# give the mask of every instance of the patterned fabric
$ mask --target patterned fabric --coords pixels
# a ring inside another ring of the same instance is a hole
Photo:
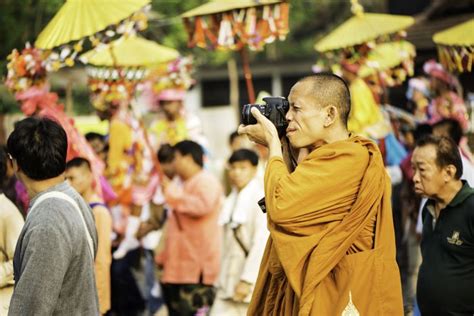
[[[178,315],[183,316],[191,316],[199,314],[205,315],[214,302],[216,290],[211,286],[202,284],[163,284],[163,292],[165,301],[169,311],[170,316]]]

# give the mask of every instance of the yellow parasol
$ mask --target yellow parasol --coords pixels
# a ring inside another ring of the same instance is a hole
[[[399,41],[397,42],[391,42],[378,45],[370,52],[367,59],[358,72],[359,77],[363,78],[368,76],[377,72],[382,72],[397,67],[405,62],[412,63],[416,53],[415,46],[407,41]],[[412,75],[413,68],[411,66],[411,71],[407,69],[409,75]]]
[[[64,66],[73,66],[76,58],[83,49],[83,41],[88,38],[94,48],[103,42],[108,42],[112,39],[125,34],[129,34],[133,33],[137,30],[144,30],[147,26],[145,12],[149,7],[150,0],[67,0],[57,13],[40,34],[35,42],[35,46],[41,49],[48,51],[48,55],[45,61],[47,71],[54,71]]]
[[[245,47],[255,50],[261,50],[266,43],[270,43],[277,39],[284,40],[288,32],[288,13],[289,7],[287,2],[283,0],[213,0],[203,5],[181,14],[188,34],[188,46],[192,47],[196,46],[211,49],[223,49],[239,51],[241,55],[250,103],[255,103],[255,94],[253,86],[251,73]]]
[[[155,42],[136,36],[130,36],[119,39],[98,50],[92,50],[80,56],[80,61],[97,66],[112,67],[120,66],[121,67],[142,67],[155,65],[171,61],[179,57],[179,52],[174,49],[160,45]]]
[[[67,0],[58,12],[39,35],[35,43],[35,46],[42,49],[51,49],[58,46],[87,37],[105,29],[109,26],[115,24],[128,17],[148,4],[151,0]]]
[[[434,34],[433,40],[438,46],[438,52],[440,61],[445,67],[451,71],[453,70],[457,70],[461,72],[466,71],[471,72],[474,60],[474,38],[473,34],[474,28],[474,18],[468,21],[443,31]]]
[[[414,23],[414,19],[409,16],[369,13],[364,13],[362,6],[355,1],[351,1],[353,5],[352,10],[354,14],[351,18],[339,26],[328,35],[316,43],[314,47],[317,51],[322,52],[355,46],[374,40],[381,36],[395,33],[403,30],[410,26]]]

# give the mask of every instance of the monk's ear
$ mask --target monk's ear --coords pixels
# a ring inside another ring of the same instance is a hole
[[[328,127],[332,125],[336,120],[339,114],[338,111],[337,107],[333,105],[329,105],[325,108],[326,112],[326,116],[324,122],[324,127]]]

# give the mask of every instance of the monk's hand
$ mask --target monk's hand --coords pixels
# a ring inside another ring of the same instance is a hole
[[[233,300],[239,302],[243,302],[246,297],[250,294],[252,288],[252,284],[241,280],[236,286],[235,289],[234,293]]]
[[[249,125],[240,125],[238,129],[238,133],[248,135],[249,139],[259,144],[264,145],[268,147],[272,142],[279,141],[278,137],[278,133],[275,127],[272,122],[265,117],[257,108],[251,108],[251,113],[256,120],[257,120],[257,124]]]

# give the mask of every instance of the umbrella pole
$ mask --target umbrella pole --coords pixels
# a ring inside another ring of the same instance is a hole
[[[251,103],[255,103],[255,93],[253,84],[252,79],[252,75],[251,70],[249,64],[248,55],[245,47],[243,47],[239,50],[242,60],[243,67],[244,73],[244,77],[245,77],[248,94],[250,104]]]

